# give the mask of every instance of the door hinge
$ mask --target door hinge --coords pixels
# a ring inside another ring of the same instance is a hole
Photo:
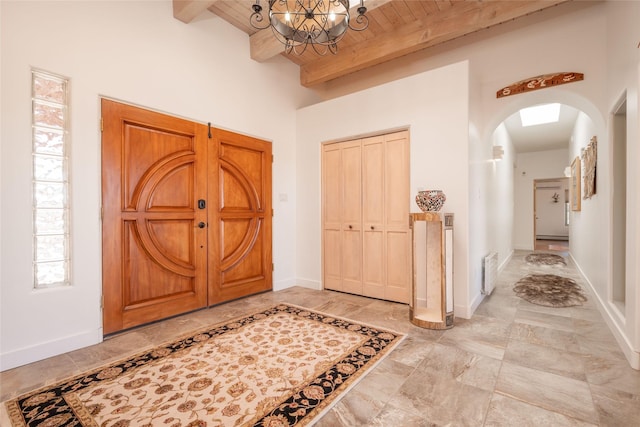
[[[274,263],[272,263],[272,271],[276,270],[275,269]]]
[[[103,131],[103,118],[101,118],[100,121],[100,129],[102,133]]]
[[[272,209],[272,218],[274,215],[274,209]]]
[[[212,137],[211,122],[208,122],[208,138],[211,139]]]
[[[101,206],[100,211],[100,220],[103,221],[104,217],[104,207]]]
[[[272,153],[272,163],[274,163],[274,156]]]
[[[104,307],[104,295],[102,295],[100,301],[100,308],[103,309]]]

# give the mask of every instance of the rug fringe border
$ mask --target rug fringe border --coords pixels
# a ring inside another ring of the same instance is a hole
[[[365,378],[384,360],[395,350],[397,346],[404,341],[407,335],[402,333],[396,333],[400,338],[393,344],[389,348],[385,349],[385,353],[374,362],[372,366],[371,366],[357,378],[356,378],[349,384],[345,390],[318,413],[306,424],[299,424],[302,426],[312,427],[318,422],[332,409],[356,386]],[[386,332],[390,332],[389,330],[385,330]]]

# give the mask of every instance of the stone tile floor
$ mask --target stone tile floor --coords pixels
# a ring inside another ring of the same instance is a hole
[[[640,372],[630,367],[598,311],[590,294],[588,302],[582,307],[550,308],[531,304],[515,296],[511,289],[519,278],[531,272],[547,272],[573,278],[589,292],[569,258],[567,267],[532,267],[524,262],[525,251],[516,251],[505,269],[500,273],[498,285],[492,295],[484,300],[470,320],[456,319],[454,328],[446,331],[433,331],[413,326],[408,320],[408,306],[331,291],[317,291],[299,287],[257,295],[138,328],[106,339],[103,343],[0,373],[0,401],[157,345],[195,329],[268,307],[277,302],[286,302],[407,333],[405,340],[315,424],[320,427],[357,426],[640,426]]]

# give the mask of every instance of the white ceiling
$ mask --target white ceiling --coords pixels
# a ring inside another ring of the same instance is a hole
[[[520,153],[561,149],[565,149],[569,147],[570,138],[574,128],[578,113],[578,109],[565,105],[561,105],[559,121],[555,123],[531,126],[522,128],[519,111],[506,119],[504,123],[513,143],[516,152]]]

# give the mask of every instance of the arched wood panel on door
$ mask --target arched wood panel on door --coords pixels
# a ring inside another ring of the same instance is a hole
[[[272,170],[272,154],[271,143],[247,136],[214,128],[213,139],[217,152],[209,152],[209,169],[217,178],[217,185],[210,185],[210,199],[217,202],[215,208],[210,211],[213,216],[209,233],[210,250],[209,265],[209,291],[208,304],[212,305],[244,296],[272,289],[272,196],[271,192]]]
[[[131,106],[103,99],[102,104],[103,133],[102,144],[103,266],[103,332],[107,334],[206,306],[207,250],[207,230],[199,228],[197,224],[206,222],[206,211],[197,208],[197,200],[206,198],[207,184],[206,156],[207,144],[207,126]]]

